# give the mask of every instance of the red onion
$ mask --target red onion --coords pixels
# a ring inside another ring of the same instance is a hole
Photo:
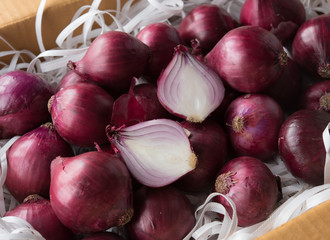
[[[229,31],[205,57],[207,65],[216,71],[225,82],[235,89],[242,92],[251,93],[259,92],[266,89],[279,78],[287,61],[287,55],[283,48],[280,41],[270,32],[260,27],[254,26],[242,26]]]
[[[161,240],[180,240],[184,238],[194,226],[195,220],[192,206],[187,197],[182,192],[172,187],[168,186],[166,187],[153,189],[144,187],[140,189],[135,193],[134,198],[135,199],[134,204],[135,213],[131,221],[127,225],[127,231],[130,239],[137,239],[150,240],[154,239]]]
[[[132,175],[141,183],[147,186],[154,187],[161,187],[170,184],[195,168],[196,162],[196,156],[191,148],[187,133],[180,124],[172,120],[166,119],[156,119],[138,123],[128,127],[122,127],[118,128],[108,125],[106,129],[109,140],[116,148],[120,153]]]
[[[259,94],[246,94],[235,99],[228,107],[225,115],[230,141],[236,153],[241,156],[249,156],[258,158],[265,160],[273,156],[277,152],[278,148],[277,143],[279,130],[284,119],[284,116],[281,108],[276,101],[267,95]]]
[[[310,86],[306,88],[302,94],[301,99],[301,107],[307,109],[323,110],[329,113],[330,113],[330,80],[323,80],[323,81],[312,83]]]
[[[13,216],[18,217],[30,223],[34,229],[38,231],[42,236],[48,240],[70,240],[74,239],[74,234],[59,221],[53,210],[49,200],[45,199],[35,194],[34,195],[30,195],[24,199],[23,203],[22,203],[10,211],[6,212],[5,216]]]
[[[217,74],[204,64],[195,58],[184,45],[180,45],[175,48],[175,53],[170,63],[162,73],[158,80],[158,84],[157,95],[160,102],[169,112],[176,116],[192,122],[201,122],[220,105],[224,97],[224,87],[222,81]]]
[[[70,69],[74,69],[77,73],[101,86],[105,88],[114,96],[118,95],[128,90],[131,82],[132,77],[138,77],[143,74],[148,63],[150,55],[150,48],[133,36],[125,32],[113,31],[109,31],[99,36],[92,42],[85,55],[80,61],[74,63],[69,61],[68,65]]]
[[[324,169],[326,154],[323,141],[322,134],[327,125],[330,121],[330,114],[324,111],[318,110],[303,109],[295,112],[288,117],[282,125],[280,130],[278,142],[280,155],[283,161],[291,173],[296,177],[310,184],[317,185],[323,184],[324,178]]]
[[[81,240],[124,240],[124,238],[114,233],[110,232],[104,232],[100,233],[96,233],[91,235],[87,237],[82,238]]]
[[[146,44],[150,48],[151,54],[151,58],[149,63],[147,66],[145,75],[151,78],[148,79],[153,82],[156,82],[161,72],[167,65],[171,61],[174,51],[174,47],[175,47],[183,42],[178,32],[175,27],[166,23],[154,23],[147,26],[140,31],[136,36],[139,40]]]
[[[329,42],[330,38],[330,14],[315,17],[308,20],[300,27],[295,36],[292,46],[292,53],[293,57],[300,66],[314,74],[321,76],[323,78],[330,78],[330,46]]]
[[[88,233],[102,231],[114,226],[121,226],[127,223],[131,218],[133,213],[132,204],[132,188],[130,175],[124,163],[117,156],[104,152],[98,152],[94,151],[67,158],[58,157],[52,161],[51,168],[50,201],[56,214],[63,224],[75,232],[84,233]]]
[[[88,80],[83,77],[84,76],[79,75],[76,71],[72,70],[66,73],[60,81],[56,88],[56,92],[57,92],[62,88],[64,88],[80,82],[88,82]]]
[[[181,123],[182,127],[190,132],[189,139],[194,151],[197,156],[198,162],[195,169],[183,176],[176,182],[176,186],[186,191],[199,191],[206,190],[206,188],[211,186],[215,179],[216,175],[227,159],[227,137],[224,131],[220,125],[211,119],[207,119],[202,123],[192,123],[185,121]]]
[[[256,158],[246,156],[242,156],[231,160],[222,168],[215,182],[215,191],[225,195],[231,199],[235,204],[237,212],[238,224],[239,226],[244,227],[250,226],[266,219],[273,211],[278,198],[278,186],[276,178],[265,164],[260,160]],[[217,201],[221,203],[232,216],[232,209],[228,202],[221,196],[217,196]]]
[[[16,135],[21,135],[33,129],[50,120],[50,116],[47,110],[47,103],[53,92],[53,90],[50,84],[38,76],[21,70],[9,72],[0,77],[0,138],[3,139],[12,137]]]
[[[182,38],[188,46],[190,45],[192,40],[197,39],[200,45],[202,51],[204,55],[208,53],[225,34],[230,30],[236,27],[236,23],[226,11],[220,7],[216,5],[210,4],[203,4],[197,6],[184,17],[179,25],[178,30]]]
[[[306,18],[306,15],[304,6],[300,0],[246,0],[241,10],[240,16],[240,20],[242,25],[248,25],[259,26],[271,32],[282,42],[287,42],[292,40],[296,32],[301,24],[303,24]]]
[[[22,202],[27,195],[38,194],[47,197],[49,196],[50,176],[50,169],[51,161],[58,156],[72,156],[73,152],[69,144],[62,139],[55,130],[52,124],[47,123],[34,130],[31,131],[25,134],[16,141],[7,152],[7,160],[8,166],[5,184],[11,194],[17,201]]]
[[[78,146],[94,146],[94,141],[101,145],[107,143],[106,135],[104,130],[106,126],[110,121],[112,112],[113,102],[113,98],[103,89],[91,83],[78,83],[62,89],[52,97],[49,103],[49,107],[54,125],[59,134],[67,141],[72,144]]]

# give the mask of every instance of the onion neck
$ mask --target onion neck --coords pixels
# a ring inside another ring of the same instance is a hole
[[[227,172],[222,174],[217,177],[215,184],[215,191],[222,194],[227,194],[232,186],[237,183],[237,179],[234,179],[233,176],[237,174],[230,171]]]
[[[133,216],[134,212],[133,208],[131,208],[127,210],[125,214],[120,217],[118,221],[118,226],[123,226],[130,221]]]
[[[318,69],[318,74],[323,78],[330,78],[330,65],[329,63],[325,63],[327,64],[321,65]]]
[[[330,111],[330,93],[325,93],[327,94],[322,95],[319,100],[319,104],[321,109],[326,111]]]
[[[23,203],[34,203],[44,199],[44,198],[37,194],[32,194],[28,196],[23,200]]]
[[[284,49],[282,49],[281,53],[279,55],[279,62],[281,66],[285,66],[287,65],[288,57],[288,56]]]

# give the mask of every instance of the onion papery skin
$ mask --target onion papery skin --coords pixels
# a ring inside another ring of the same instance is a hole
[[[114,31],[110,31],[100,35],[92,42],[83,58],[75,63],[71,62],[68,63],[69,68],[76,71],[84,77],[107,89],[112,96],[117,96],[128,90],[133,77],[139,77],[144,73],[150,57],[150,48],[135,37],[125,32]]]
[[[133,177],[145,186],[152,187],[162,187],[172,183],[195,168],[197,160],[192,148],[186,132],[178,122],[168,119],[156,119],[138,123],[131,126],[117,128],[108,124],[106,129],[107,135],[109,140],[118,151],[124,160]]]
[[[133,213],[132,198],[132,186],[130,174],[124,163],[117,156],[104,152],[98,152],[94,151],[81,154],[73,157],[67,158],[58,157],[54,159],[51,165],[50,201],[56,214],[63,224],[77,233],[90,233],[104,231],[112,227],[125,225],[131,218]]]
[[[310,19],[304,22],[298,30],[295,36],[292,46],[292,55],[295,61],[304,69],[315,75],[319,76],[324,79],[330,78],[330,45],[329,41],[330,37],[330,15],[322,15]]]
[[[228,148],[227,137],[222,127],[216,122],[210,119],[206,119],[203,123],[192,123],[185,121],[180,123],[183,128],[189,131],[189,140],[196,155],[197,155],[198,163],[195,169],[182,177],[174,185],[185,191],[194,192],[206,190],[211,187],[216,177],[216,175],[227,159]]]
[[[206,64],[218,73],[223,80],[225,82],[233,88],[240,92],[249,93],[257,93],[265,90],[280,77],[287,60],[287,55],[280,41],[270,32],[258,26],[241,26],[230,31],[220,39],[216,46],[205,56]]]
[[[68,71],[62,78],[56,88],[55,92],[57,92],[61,89],[75,84],[77,83],[84,82],[89,82],[88,80],[81,75],[76,72],[77,71],[72,70],[70,71]]]
[[[227,130],[231,144],[238,156],[249,156],[265,160],[269,159],[277,152],[278,148],[277,141],[280,128],[284,119],[284,115],[282,110],[278,103],[269,96],[262,94],[246,94],[235,99],[228,107],[225,114],[225,118],[227,125]]]
[[[187,14],[182,20],[178,28],[178,32],[184,41],[186,45],[191,46],[191,41],[197,39],[200,45],[200,48],[205,56],[226,33],[230,30],[236,27],[236,23],[232,18],[225,10],[220,7],[216,5],[210,4],[203,4],[196,7]]]
[[[323,141],[322,134],[327,125],[330,121],[330,114],[324,111],[318,110],[302,109],[290,115],[281,126],[278,142],[279,146],[279,153],[288,170],[296,177],[312,185],[319,185],[323,184],[324,178],[324,169],[326,154]]]
[[[282,43],[286,43],[292,41],[299,27],[305,22],[306,18],[306,14],[304,6],[300,0],[289,0],[291,1],[283,0],[246,0],[244,3],[240,13],[240,23],[243,25],[248,25],[259,26],[273,33]]]
[[[174,48],[178,45],[183,43],[181,38],[176,28],[166,23],[153,23],[143,28],[135,37],[145,44],[150,48],[151,54],[150,60],[147,66],[145,71],[144,76],[147,76],[149,81],[156,83],[159,76],[162,71],[168,64],[171,60],[174,52]]]
[[[5,74],[0,77],[0,138],[3,139],[10,138],[16,135],[21,135],[36,128],[42,124],[50,120],[50,116],[47,110],[47,105],[48,99],[53,95],[53,90],[50,84],[38,76],[21,70],[15,70],[17,71],[12,71]]]
[[[124,238],[115,233],[111,232],[103,232],[101,233],[96,233],[86,237],[85,237],[80,240],[125,240]]]
[[[11,210],[5,213],[5,216],[13,216],[18,217],[30,223],[34,229],[38,231],[45,239],[50,240],[70,240],[75,239],[73,232],[62,224],[55,214],[53,210],[49,200],[42,197],[36,194],[27,196],[22,203]]]
[[[164,71],[163,71],[158,80],[157,91],[157,95],[160,102],[170,113],[185,120],[192,122],[202,122],[220,105],[224,97],[225,88],[224,87],[221,79],[217,74],[203,63],[198,60],[189,52],[187,47],[180,45],[175,48],[175,53],[171,61]]]
[[[130,239],[141,240],[151,240],[155,239],[160,240],[166,240],[170,239],[175,240],[181,240],[186,236],[193,227],[195,223],[195,219],[192,206],[187,197],[180,191],[172,187],[169,186],[161,188],[153,188],[141,187],[134,195],[134,205],[135,213],[131,221],[127,225],[127,232]]]
[[[17,201],[21,202],[28,196],[32,194],[38,194],[46,198],[49,198],[50,174],[50,167],[52,160],[58,156],[73,156],[73,152],[71,146],[61,138],[52,125],[49,123],[41,126],[23,135],[15,142],[7,152],[7,175],[5,184],[10,193]]]
[[[256,158],[246,156],[242,156],[233,159],[226,163],[219,173],[215,183],[215,191],[225,195],[231,199],[235,203],[238,221],[238,226],[245,227],[258,223],[266,219],[273,211],[277,202],[278,192],[278,187],[276,178],[265,164],[260,160]],[[219,196],[215,199],[222,204],[231,216],[233,212],[231,206],[222,196]]]
[[[76,146],[94,146],[94,141],[100,145],[107,143],[107,138],[105,132],[105,128],[111,119],[113,103],[114,101],[111,95],[110,95],[100,87],[90,83],[78,83],[62,89],[53,96],[49,103],[49,107],[53,123],[58,133],[69,143]]]
[[[322,81],[313,83],[305,89],[304,90],[301,96],[301,107],[305,109],[309,109],[322,110],[327,112],[330,113],[330,80],[324,80]]]

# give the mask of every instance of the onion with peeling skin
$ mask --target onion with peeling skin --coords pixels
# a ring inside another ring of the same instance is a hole
[[[301,107],[305,109],[308,109],[323,110],[329,113],[330,113],[330,80],[324,80],[322,81],[313,83],[308,87],[305,89],[301,96]]]
[[[201,122],[211,114],[221,103],[224,97],[225,90],[221,79],[214,71],[198,60],[189,52],[187,47],[180,45],[175,48],[175,53],[171,61],[161,75],[158,80],[157,95],[160,102],[170,113],[191,122]]]
[[[192,149],[186,132],[179,123],[168,119],[157,119],[138,123],[128,127],[123,127],[117,128],[111,125],[107,126],[106,131],[109,140],[120,153],[132,175],[141,183],[150,187],[161,187],[170,184],[195,168],[197,159]]]

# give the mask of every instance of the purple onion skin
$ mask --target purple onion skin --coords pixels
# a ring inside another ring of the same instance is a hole
[[[53,95],[53,90],[50,84],[38,76],[21,70],[17,70],[5,74],[0,77],[0,138],[3,139],[10,138],[16,135],[21,135],[33,129],[50,120],[50,116],[47,110],[47,105],[48,99]]]
[[[151,54],[150,62],[148,64],[144,75],[147,76],[149,81],[156,83],[157,80],[161,72],[168,64],[171,60],[173,56],[174,52],[174,48],[178,45],[183,43],[181,38],[177,30],[173,26],[166,23],[154,23],[147,26],[140,31],[135,37],[140,40],[150,48]]]
[[[58,133],[68,142],[73,145],[80,146],[94,146],[95,142],[101,145],[109,142],[108,141],[105,132],[105,128],[109,123],[112,115],[113,99],[107,92],[100,87],[90,83],[78,83],[62,89],[56,93],[50,102],[50,111],[54,125]]]
[[[304,69],[315,75],[320,77],[324,79],[330,78],[330,32],[329,25],[330,27],[330,14],[326,15],[323,15],[312,18],[304,22],[298,30],[295,36],[292,46],[292,55],[295,61]]]
[[[305,89],[304,90],[301,96],[301,108],[306,109],[322,110],[327,112],[330,113],[330,80],[324,80],[322,81],[313,83]]]
[[[140,240],[169,240],[167,239],[176,240],[181,240],[188,234],[195,224],[195,219],[193,209],[191,204],[187,197],[182,192],[175,188],[170,186],[159,188],[153,188],[141,187],[134,195],[134,215],[131,221],[127,225],[127,232],[130,239]]]
[[[185,191],[194,192],[206,190],[209,186],[210,188],[215,179],[216,175],[227,159],[228,146],[226,134],[220,125],[213,120],[207,119],[201,123],[192,123],[187,121],[181,122],[182,127],[186,129],[190,132],[189,140],[194,151],[198,158],[198,162],[196,168],[179,179],[174,185]]]
[[[242,26],[229,31],[228,33],[224,35],[216,45],[205,57],[206,64],[218,73],[225,82],[237,91],[247,93],[254,93],[264,91],[279,78],[286,63],[287,56],[280,41],[270,32],[260,27],[254,26]]]
[[[248,25],[259,26],[273,33],[282,43],[286,43],[293,40],[295,34],[300,26],[305,22],[306,18],[306,14],[304,6],[300,0],[289,0],[291,1],[283,0],[246,0],[242,8],[240,15],[240,21],[242,25]]]
[[[187,46],[191,45],[191,41],[197,39],[200,45],[200,48],[205,56],[217,43],[228,31],[236,27],[236,22],[232,18],[225,10],[220,7],[216,5],[210,4],[203,4],[196,7],[185,16],[182,20],[179,26],[178,30],[180,35],[184,41]]]
[[[125,239],[117,234],[110,232],[104,232],[102,233],[96,233],[86,237],[85,237],[80,240],[125,240]]]
[[[58,157],[52,161],[51,168],[50,201],[56,214],[63,224],[76,233],[91,233],[108,230],[111,227],[125,225],[131,218],[133,213],[132,196],[132,186],[130,174],[125,165],[118,157],[109,153],[96,151],[82,154],[69,158]]]
[[[55,92],[57,92],[61,89],[75,84],[77,83],[84,82],[89,82],[88,80],[81,75],[79,75],[76,71],[72,70],[66,73],[60,81],[56,88]]]
[[[324,111],[318,110],[302,109],[304,110],[299,110],[289,116],[282,125],[280,130],[278,142],[279,146],[279,151],[281,158],[290,172],[296,177],[312,185],[319,185],[323,184],[324,178],[324,169],[326,154],[322,137],[322,133],[330,121],[330,114]]]
[[[73,156],[73,152],[71,146],[61,138],[59,134],[55,131],[54,127],[49,124],[47,125],[43,125],[25,134],[16,141],[7,152],[7,160],[8,166],[5,184],[11,194],[17,201],[21,202],[28,196],[32,194],[38,194],[47,198],[49,197],[50,175],[50,167],[52,160],[58,156]]]
[[[284,119],[284,115],[282,110],[278,103],[269,96],[262,94],[246,94],[235,99],[228,107],[225,114],[225,118],[227,125],[227,129],[232,147],[233,147],[237,155],[242,156],[249,156],[265,160],[267,160],[273,156],[277,152],[278,148],[277,142],[279,130]]]
[[[36,195],[29,195],[24,201],[24,202],[13,209],[7,212],[6,212],[5,216],[13,216],[18,217],[25,220],[31,224],[33,228],[37,230],[42,236],[48,240],[71,240],[75,239],[73,232],[64,226],[60,221],[55,214],[49,201],[50,200],[45,199],[40,196]]]
[[[150,48],[135,37],[127,33],[116,31],[109,31],[99,36],[92,42],[85,55],[81,60],[74,63],[70,61],[68,64],[69,68],[80,74],[85,78],[103,87],[113,96],[117,96],[128,90],[133,77],[139,77],[144,73],[150,57]]]

